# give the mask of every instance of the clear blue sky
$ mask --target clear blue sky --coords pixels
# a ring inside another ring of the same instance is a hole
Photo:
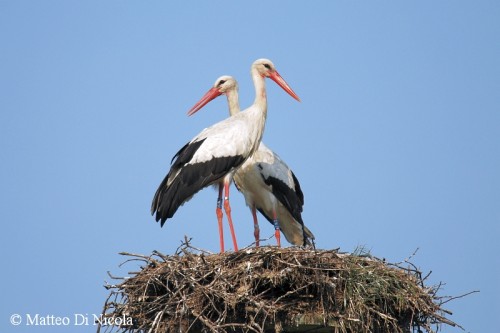
[[[120,270],[121,251],[149,254],[153,249],[172,254],[187,234],[198,247],[219,251],[215,212],[216,192],[209,188],[199,193],[161,229],[149,213],[151,199],[177,150],[202,129],[228,116],[225,99],[219,98],[190,119],[185,114],[221,74],[234,75],[239,81],[242,108],[251,105],[255,93],[248,72],[254,59],[268,57],[301,98],[298,104],[273,83],[268,83],[269,112],[264,141],[285,160],[299,178],[305,194],[304,221],[316,235],[318,248],[350,251],[364,245],[376,256],[399,262],[420,248],[413,262],[425,272],[433,271],[428,283],[446,282],[440,295],[457,295],[478,289],[482,292],[448,303],[451,319],[463,325],[467,332],[492,332],[498,329],[500,205],[500,9],[499,1],[304,1],[286,2],[252,1],[240,6],[228,1],[192,2],[137,1],[0,1],[0,181],[2,268],[0,332],[92,332],[96,327],[83,326],[57,327],[10,326],[11,314],[68,316],[99,313],[108,293],[103,287],[108,270],[119,276],[137,268],[132,264]],[[233,187],[232,204],[239,244],[244,247],[253,241],[251,216],[240,194]],[[273,228],[261,218],[261,235],[272,236]],[[445,326],[443,332],[462,332]]]

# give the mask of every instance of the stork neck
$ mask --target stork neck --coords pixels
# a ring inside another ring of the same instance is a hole
[[[256,118],[257,137],[253,149],[252,153],[257,150],[263,134],[265,126],[267,115],[267,99],[266,90],[265,77],[261,76],[254,68],[251,72],[256,94],[253,106]]]
[[[232,116],[240,112],[239,100],[238,91],[236,90],[230,90],[226,92],[226,94],[229,110],[230,115]]]
[[[262,111],[264,115],[264,119],[267,115],[267,99],[266,90],[265,77],[262,77],[256,70],[252,70],[252,79],[254,84],[256,96],[255,95],[254,105],[258,106]]]

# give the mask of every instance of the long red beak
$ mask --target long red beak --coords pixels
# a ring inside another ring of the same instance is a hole
[[[286,82],[280,75],[276,70],[269,75],[269,78],[273,80],[275,82],[284,90],[291,96],[295,99],[300,102],[300,98],[298,96]]]
[[[190,116],[198,111],[205,106],[209,102],[222,94],[218,89],[214,87],[209,90],[192,108],[188,111],[187,115]]]

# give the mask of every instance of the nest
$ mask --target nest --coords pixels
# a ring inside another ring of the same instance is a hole
[[[267,247],[249,248],[235,252],[214,254],[194,248],[187,241],[174,255],[164,255],[156,251],[150,256],[121,253],[130,257],[127,261],[136,260],[144,261],[140,271],[131,273],[132,277],[122,279],[119,284],[106,286],[111,292],[105,303],[101,318],[109,320],[99,321],[98,332],[289,332],[372,332],[434,332],[442,324],[459,326],[444,316],[451,312],[442,309],[443,297],[437,297],[438,287],[426,287],[421,272],[408,261],[392,264],[365,254],[344,254],[334,250],[319,250]]]

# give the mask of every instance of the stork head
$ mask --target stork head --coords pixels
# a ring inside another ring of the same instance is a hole
[[[215,81],[213,88],[217,89],[222,93],[220,94],[225,94],[233,90],[238,90],[238,84],[236,80],[232,76],[224,75],[220,77]]]
[[[238,86],[237,82],[232,76],[225,75],[218,78],[215,82],[213,86],[187,113],[189,117],[190,116],[198,111],[202,108],[208,103],[212,100],[221,95],[228,93],[232,91],[238,91]]]
[[[291,96],[295,99],[300,102],[300,98],[298,96],[286,82],[277,71],[273,63],[268,59],[263,58],[257,60],[253,63],[251,68],[252,72],[255,71],[261,76],[265,78],[267,77],[271,79],[275,82]]]

